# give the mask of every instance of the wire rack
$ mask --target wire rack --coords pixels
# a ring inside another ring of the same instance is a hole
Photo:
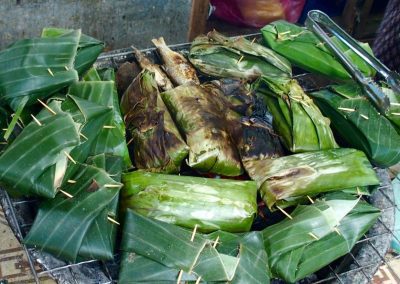
[[[381,183],[371,195],[361,197],[366,201],[380,209],[382,213],[375,224],[356,244],[351,252],[315,273],[300,281],[299,283],[369,283],[380,265],[385,264],[387,268],[394,276],[396,283],[400,283],[400,271],[395,271],[386,255],[389,250],[391,240],[400,241],[394,234],[394,218],[395,212],[400,210],[396,205],[388,171],[383,169],[376,168]],[[0,198],[7,220],[26,253],[36,284],[41,276],[48,275],[55,279],[60,283],[103,283],[118,283],[119,259],[119,253],[115,255],[114,260],[106,262],[96,260],[92,260],[75,263],[70,263],[59,260],[49,254],[39,251],[34,248],[28,248],[21,242],[32,224],[37,211],[39,200],[35,199],[15,199],[10,197],[5,190],[0,189]],[[110,67],[116,68],[123,62],[133,60],[132,49],[123,49],[101,55],[96,63],[97,68]],[[310,91],[329,84],[325,79],[307,74],[300,74],[295,77],[306,90]],[[190,44],[178,44],[170,47],[174,50],[186,51]],[[150,48],[142,51],[157,61],[154,48]],[[38,273],[35,269],[35,264],[39,264],[42,270]],[[258,37],[260,34],[252,34],[245,37]],[[399,259],[400,255],[394,255],[391,259]],[[273,280],[273,283],[284,283],[278,280]]]

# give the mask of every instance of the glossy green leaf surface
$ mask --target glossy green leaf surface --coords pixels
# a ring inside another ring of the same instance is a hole
[[[291,155],[270,160],[253,161],[252,165],[248,167],[248,172],[251,178],[257,182],[262,198],[270,208],[274,205],[276,201],[292,197],[311,195],[323,192],[340,190],[358,186],[377,185],[379,181],[374,170],[363,152],[354,149],[342,148],[329,150],[319,151]]]
[[[118,199],[119,189],[122,185],[114,181],[105,170],[89,165],[82,165],[74,178],[75,183],[69,183],[63,186],[62,190],[73,196],[72,198],[68,197],[61,193],[51,200],[45,201],[41,204],[33,225],[24,241],[27,245],[31,245],[37,248],[51,253],[57,257],[74,262],[80,259],[86,259],[94,257],[101,259],[111,259],[113,255],[112,247],[115,240],[110,240],[113,234],[109,234],[109,229],[103,230],[110,222],[107,218],[110,213],[116,215],[116,200]],[[95,246],[96,242],[104,245],[102,246]],[[107,214],[104,214],[106,209]]]
[[[53,198],[65,174],[67,163],[67,157],[65,153],[69,153],[73,147],[77,146],[80,142],[79,133],[79,125],[75,122],[70,114],[61,110],[59,102],[53,102],[49,105],[56,113],[56,115],[51,114],[48,110],[44,109],[36,116],[41,125],[33,121],[28,124],[21,133],[5,151],[0,157],[0,182],[7,190],[10,194],[20,196],[20,195],[39,196],[49,198]]]
[[[393,165],[400,161],[400,137],[395,128],[386,117],[382,116],[366,98],[362,96],[359,89],[353,85],[342,85],[340,86],[334,86],[329,90],[322,90],[311,94],[323,113],[330,118],[332,124],[334,129],[347,144],[349,146],[363,151],[373,163],[381,167],[388,167]]]
[[[150,173],[141,171],[123,174],[124,187],[122,191],[121,208],[130,208],[142,215],[189,228],[197,226],[199,231],[206,232],[220,230],[232,232],[243,232],[249,230],[257,210],[257,189],[254,181],[238,181],[223,179],[214,179],[186,176],[180,176]]]
[[[99,55],[104,49],[104,43],[96,39],[86,35],[82,34],[79,41],[77,52],[74,62],[74,67],[77,71],[79,75],[84,74],[93,64],[96,60]],[[56,38],[64,35],[72,31],[71,30],[58,28],[44,28],[42,32],[42,38]]]
[[[27,105],[35,104],[38,99],[43,99],[48,97],[52,94],[78,80],[78,75],[73,65],[76,55],[79,41],[81,37],[81,30],[72,30],[57,38],[39,38],[20,40],[10,46],[6,49],[0,52],[0,93],[0,105],[6,105],[16,111],[24,97],[28,98]]]
[[[343,79],[350,80],[350,76],[341,64],[316,36],[305,28],[282,20],[271,23],[261,29],[261,31],[265,44],[274,51],[288,59],[291,63],[309,72],[325,75],[333,79]],[[340,50],[359,68],[361,72],[370,77],[374,76],[375,72],[367,63],[342,43],[333,37],[332,39],[337,45]],[[363,48],[372,54],[372,51],[368,44],[361,44]]]

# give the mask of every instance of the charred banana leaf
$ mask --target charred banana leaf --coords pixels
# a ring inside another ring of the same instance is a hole
[[[154,76],[154,74],[147,70],[143,70],[135,79],[126,91],[121,100],[121,109],[124,114],[124,118],[126,126],[133,138],[134,156],[135,166],[140,169],[145,169],[156,172],[175,173],[179,172],[181,164],[188,154],[188,147],[182,139],[169,113],[160,97]]]
[[[208,172],[228,176],[237,176],[243,173],[243,171],[238,153],[234,141],[231,136],[231,131],[236,126],[231,124],[240,116],[232,112],[228,111],[226,105],[221,97],[220,91],[215,87],[195,85],[184,85],[162,93],[161,96],[172,116],[178,128],[183,135],[190,149],[188,165],[193,168],[201,172]]]
[[[279,200],[286,199],[290,197],[309,196],[324,192],[340,190],[358,186],[377,185],[379,181],[374,170],[363,152],[353,149],[342,148],[298,154],[278,158],[271,160],[253,161],[247,168],[249,174],[252,179],[256,181],[263,199],[270,209]]]
[[[362,95],[361,90],[357,85],[349,84],[345,85],[332,86],[330,89],[323,90],[309,94],[313,97],[323,113],[330,119],[334,129],[346,143],[349,146],[363,151],[373,163],[381,167],[388,167],[400,162],[400,137],[395,128],[387,118],[379,114],[372,104]]]
[[[315,35],[307,29],[285,21],[280,20],[272,23],[262,28],[261,31],[264,41],[268,47],[288,59],[293,64],[300,67],[305,70],[314,73],[325,75],[333,79],[351,79],[350,75],[333,55]],[[332,36],[332,40],[342,51],[358,68],[362,72],[369,77],[373,77],[376,71],[361,58],[341,42]],[[372,54],[372,51],[368,44],[361,44],[366,50]]]
[[[269,75],[289,78],[291,75],[291,66],[288,61],[271,50],[256,43],[253,43],[242,37],[231,39],[214,31],[205,36],[200,36],[195,39],[192,44],[189,55],[189,59],[194,66],[203,73],[210,76],[219,77],[232,77],[250,80],[256,79],[262,75],[269,76]]]
[[[215,283],[261,283],[270,284],[267,256],[263,247],[263,241],[260,232],[253,232],[243,235],[236,235],[220,231],[208,235],[204,235],[170,224],[146,218],[128,210],[126,215],[122,241],[122,249],[123,253],[119,281],[126,283],[138,283],[142,282],[155,283],[174,283],[184,281]]]
[[[142,215],[188,228],[197,227],[199,231],[206,232],[221,230],[232,232],[242,232],[249,231],[257,210],[257,190],[256,183],[252,181],[239,181],[220,179],[210,179],[198,177],[168,175],[137,171],[123,175],[124,187],[122,191],[121,207],[124,209],[129,208]]]
[[[287,149],[294,153],[322,150],[336,148],[338,147],[334,138],[330,125],[330,120],[324,117],[321,113],[310,97],[306,95],[301,87],[296,80],[270,77],[263,77],[259,82],[258,91],[265,95],[264,100],[273,117],[273,125],[278,134],[279,134],[284,145]]]

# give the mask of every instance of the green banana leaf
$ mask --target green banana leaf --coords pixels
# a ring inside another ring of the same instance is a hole
[[[240,158],[230,131],[236,127],[238,115],[227,110],[228,108],[219,89],[208,84],[206,85],[184,85],[161,93],[162,98],[178,128],[183,135],[187,144],[190,147],[188,165],[193,168],[201,172],[208,172],[228,176],[237,176],[243,174],[243,169],[240,162]]]
[[[50,253],[57,257],[74,262],[95,257],[97,259],[112,259],[116,233],[110,226],[117,226],[108,220],[108,216],[115,218],[116,214],[119,190],[122,185],[111,178],[109,173],[102,169],[91,165],[79,164],[80,168],[76,175],[73,177],[74,183],[65,184],[61,189],[71,195],[72,198],[60,193],[53,199],[45,201],[40,204],[39,211],[31,228],[24,240],[25,244]],[[121,163],[119,163],[119,171],[117,164],[111,164],[110,172],[121,171]]]
[[[391,122],[395,127],[400,136],[400,94],[395,93],[392,89],[388,88],[389,87],[382,86],[382,90],[384,94],[388,97],[390,102],[390,106],[388,110],[385,115]]]
[[[249,283],[269,283],[267,256],[263,248],[262,238],[259,232],[252,232],[242,237],[219,231],[208,236],[196,233],[191,241],[192,232],[174,225],[146,218],[128,210],[126,216],[122,240],[122,247],[123,255],[119,279],[123,283],[137,283],[148,282],[155,283],[159,282],[166,283],[176,283],[180,269],[183,271],[181,280],[195,282],[200,276],[203,281],[210,282]],[[223,252],[218,251],[220,245],[212,246],[219,235]],[[235,249],[227,251],[227,247],[232,248],[235,245]]]
[[[351,77],[341,64],[316,36],[305,28],[282,20],[271,23],[261,29],[261,31],[265,44],[274,51],[288,59],[291,63],[309,72],[325,75],[333,79],[349,80]],[[364,74],[369,77],[375,76],[375,70],[369,66],[366,62],[336,38],[332,36],[332,40],[339,48],[357,67]],[[359,43],[365,50],[372,54],[372,50],[367,43]]]
[[[287,219],[275,225],[269,227],[263,231],[264,242],[267,252],[272,275],[291,283],[298,281],[327,265],[333,261],[349,252],[356,243],[376,221],[380,214],[378,209],[362,201],[358,202],[350,197],[335,194],[326,196],[324,201],[317,201],[317,204],[306,206],[299,206],[291,214],[292,220]],[[325,213],[334,215],[340,212],[343,217],[338,225],[329,224],[321,235],[321,230]],[[322,202],[330,205],[330,208],[324,212],[318,211]],[[344,204],[348,204],[346,211],[351,210],[349,213],[341,211]],[[314,234],[317,238],[311,237],[310,232]],[[338,231],[333,231],[334,227]]]
[[[96,39],[86,35],[82,34],[80,38],[76,56],[74,62],[74,67],[77,71],[79,75],[83,75],[87,70],[89,70],[97,58],[104,48],[104,43]],[[68,29],[56,28],[44,28],[42,32],[42,38],[56,38],[64,35],[72,31]]]
[[[48,105],[55,111],[56,115],[51,114],[48,110],[44,109],[36,116],[41,125],[33,121],[28,124],[19,135],[0,157],[0,182],[7,190],[11,195],[19,196],[24,195],[32,196],[34,195],[49,198],[53,198],[65,174],[68,160],[67,159],[66,153],[70,153],[72,149],[80,143],[79,130],[79,124],[75,122],[70,114],[62,110],[59,102],[54,101]]]
[[[270,160],[253,161],[247,168],[249,174],[252,179],[256,181],[263,199],[269,208],[272,208],[276,201],[288,198],[288,197],[309,196],[324,192],[340,190],[358,186],[377,185],[379,181],[374,170],[363,152],[354,149],[342,148],[328,150],[297,154]]]
[[[190,50],[189,57],[190,62],[199,70],[206,75],[216,77],[231,77],[252,80],[256,79],[262,75],[268,76],[271,75],[279,77],[291,77],[291,67],[288,61],[271,50],[256,43],[252,43],[243,38],[231,39],[223,36],[214,31],[205,36],[199,36],[193,40]]]
[[[122,175],[124,186],[122,192],[121,205],[123,209],[129,208],[142,215],[189,228],[197,227],[199,231],[206,232],[221,230],[232,232],[240,232],[249,231],[257,211],[257,188],[254,181],[238,181],[223,179],[210,179],[198,177],[169,175],[136,171]]]
[[[56,38],[39,38],[20,40],[10,46],[6,49],[0,52],[0,93],[0,105],[4,105],[8,106],[15,111],[25,105],[31,105],[37,102],[37,99],[43,99],[48,97],[52,94],[78,80],[78,76],[77,72],[74,68],[74,63],[81,34],[80,30],[73,30]]]
[[[361,150],[367,155],[371,162],[381,167],[388,167],[400,162],[400,137],[395,128],[386,117],[380,115],[371,103],[361,94],[361,90],[354,84],[345,85],[333,86],[329,89],[322,90],[310,94],[315,100],[317,104],[325,115],[330,118],[335,132],[345,141],[348,146]]]
[[[337,148],[337,145],[330,127],[330,121],[322,115],[320,111],[309,96],[305,94],[303,90],[297,81],[293,79],[278,78],[270,77],[262,77],[255,85],[258,92],[264,95],[264,101],[273,118],[273,124],[274,128],[280,136],[283,143],[289,151],[296,153]]]
[[[92,146],[91,155],[105,153],[123,157],[126,169],[132,166],[132,164],[130,160],[129,153],[126,143],[125,132],[125,125],[123,121],[119,107],[118,96],[116,89],[114,80],[103,81],[95,69],[88,70],[88,75],[84,77],[84,81],[77,82],[71,85],[68,92],[71,95],[73,95],[112,109],[112,116],[105,122],[106,128],[102,128],[99,132],[98,137]],[[112,74],[104,79],[113,79]]]
[[[155,172],[174,173],[178,173],[180,169],[182,162],[188,155],[189,149],[185,142],[184,142],[159,94],[157,85],[154,77],[154,73],[144,69],[134,80],[125,92],[121,100],[121,109],[124,115],[124,119],[128,130],[132,136],[134,159],[136,167],[140,169],[144,169]]]

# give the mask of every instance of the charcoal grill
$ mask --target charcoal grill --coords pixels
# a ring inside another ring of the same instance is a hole
[[[388,170],[375,168],[381,182],[371,196],[364,196],[363,199],[380,209],[382,213],[376,223],[356,244],[351,252],[315,273],[298,282],[300,283],[369,283],[380,265],[384,263],[400,284],[400,278],[385,257],[390,247],[390,242],[393,238],[400,242],[394,234],[394,213],[400,209],[396,206]],[[27,254],[30,267],[36,282],[39,283],[39,276],[49,275],[60,283],[118,283],[119,255],[117,251],[113,261],[106,262],[95,260],[84,261],[74,264],[62,261],[49,254],[39,251],[34,248],[28,248],[22,245]],[[39,200],[26,198],[11,198],[5,190],[0,189],[0,200],[7,219],[15,235],[20,242],[27,233],[32,224],[37,211]],[[134,60],[132,49],[126,48],[101,54],[95,64],[97,68],[118,67],[124,62]],[[322,88],[330,82],[321,77],[305,73],[301,70],[295,70],[296,78],[307,92]],[[191,44],[177,44],[170,48],[185,53],[189,48]],[[155,61],[159,61],[154,48],[141,50]],[[36,262],[42,268],[42,272],[37,272],[34,267]],[[250,34],[245,37],[259,38],[261,34]],[[274,279],[271,283],[284,283]]]

